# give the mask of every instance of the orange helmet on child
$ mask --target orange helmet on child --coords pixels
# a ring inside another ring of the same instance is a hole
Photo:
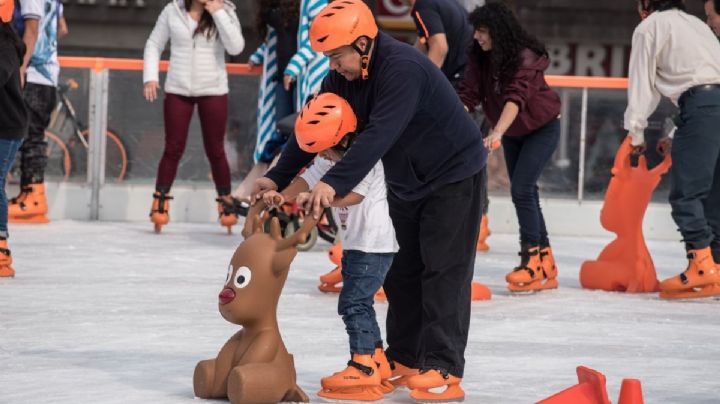
[[[378,28],[371,10],[362,0],[339,0],[330,3],[322,9],[312,22],[309,33],[312,49],[317,52],[326,52],[343,46],[350,45],[360,37],[366,36],[373,40],[377,35]]]
[[[0,0],[0,23],[7,23],[11,21],[14,10],[14,0]]]
[[[318,153],[337,145],[347,134],[355,131],[357,127],[357,119],[349,103],[341,97],[333,93],[322,93],[308,102],[304,107],[295,122],[295,135],[299,147],[307,153]]]

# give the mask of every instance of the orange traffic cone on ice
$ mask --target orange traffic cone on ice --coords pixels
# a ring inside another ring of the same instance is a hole
[[[579,383],[554,395],[536,403],[537,404],[611,404],[606,389],[606,379],[603,374],[595,370],[582,366],[576,368]],[[624,379],[622,383],[618,404],[644,404],[642,390],[640,381],[636,379]]]
[[[537,404],[611,404],[606,391],[606,378],[602,373],[583,366],[578,366],[576,370],[578,379],[578,383],[550,397],[538,402]]]
[[[619,397],[618,404],[644,404],[643,394],[640,381],[636,379],[624,379],[622,383]]]

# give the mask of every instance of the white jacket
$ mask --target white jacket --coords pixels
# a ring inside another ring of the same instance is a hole
[[[228,82],[225,61],[225,50],[232,55],[236,55],[243,51],[245,43],[234,5],[226,0],[223,8],[211,14],[219,34],[209,39],[203,34],[193,35],[187,13],[181,0],[174,0],[163,9],[150,36],[147,41],[144,52],[144,63],[143,82],[159,81],[159,61],[166,44],[170,39],[170,64],[165,86],[165,92],[185,96],[223,95],[228,93]]]

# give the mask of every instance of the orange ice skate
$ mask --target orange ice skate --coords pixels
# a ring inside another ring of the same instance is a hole
[[[487,215],[483,215],[481,221],[480,226],[480,230],[476,248],[477,251],[481,252],[485,252],[489,251],[489,246],[486,241],[491,234],[491,232],[488,226],[488,220]]]
[[[43,183],[35,183],[23,188],[23,190],[17,198],[12,198],[18,203],[12,203],[8,205],[8,221],[11,223],[48,223],[49,221],[47,217],[48,207]]]
[[[380,373],[381,383],[380,389],[385,395],[393,391],[395,387],[390,380],[392,377],[392,369],[390,363],[387,358],[382,347],[376,347],[373,357]]]
[[[222,226],[227,228],[228,234],[232,234],[232,227],[238,223],[238,215],[237,211],[236,206],[240,205],[240,201],[233,198],[218,197],[215,201],[219,203],[217,209],[218,209],[219,221]]]
[[[353,354],[352,358],[345,369],[330,376],[321,379],[322,390],[318,391],[318,396],[329,399],[337,400],[360,401],[375,401],[383,398],[383,393],[381,390],[381,379],[380,372],[375,361],[371,355]]]
[[[708,247],[701,249],[689,250],[687,256],[689,261],[687,269],[682,274],[663,280],[660,284],[660,297],[667,299],[677,299],[707,297],[720,295],[720,271],[712,256],[710,248]]]
[[[408,388],[411,389],[411,398],[417,401],[424,402],[458,402],[464,400],[464,391],[460,386],[461,378],[451,375],[445,371],[433,369],[422,372],[408,379],[407,384]],[[440,392],[429,391],[432,389],[439,389],[444,387],[445,389]]]
[[[406,386],[409,378],[420,374],[418,369],[408,367],[396,361],[389,360],[390,365],[392,372],[390,381],[396,388],[399,387]]]
[[[505,276],[508,283],[508,289],[513,292],[526,292],[557,288],[558,284],[555,278],[550,278],[544,268],[539,246],[523,246],[519,254],[521,257],[521,264]],[[549,274],[555,276],[558,272],[554,271]]]
[[[150,219],[154,226],[155,233],[160,233],[163,226],[169,223],[169,200],[174,199],[168,193],[156,191],[153,195],[153,201],[150,214]]]
[[[8,248],[7,239],[0,239],[0,277],[14,277],[16,271],[11,267],[12,261],[11,253]]]
[[[339,293],[343,287],[337,285],[342,283],[342,275],[341,271],[342,267],[342,244],[337,242],[328,252],[329,259],[337,266],[333,270],[325,274],[320,277],[320,284],[318,288],[320,291],[328,293]]]

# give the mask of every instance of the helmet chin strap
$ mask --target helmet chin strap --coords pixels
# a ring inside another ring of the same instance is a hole
[[[354,43],[350,46],[361,56],[361,76],[362,80],[367,80],[369,75],[369,70],[370,54],[372,50],[374,44],[374,40],[366,37],[368,41],[366,48],[364,51],[358,47],[356,43]]]

